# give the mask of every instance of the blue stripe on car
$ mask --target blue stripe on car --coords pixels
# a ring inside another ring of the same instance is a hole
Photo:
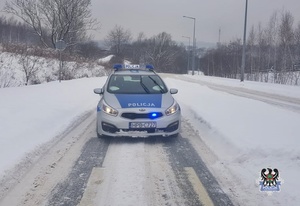
[[[142,107],[146,108],[159,108],[161,107],[162,99],[162,94],[115,94],[115,95],[119,102],[122,108],[138,108]]]

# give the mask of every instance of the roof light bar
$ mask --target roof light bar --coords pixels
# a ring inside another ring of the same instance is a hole
[[[132,64],[133,65],[126,64],[122,65],[124,64],[115,64],[113,68],[117,71],[117,70],[126,69],[131,69],[136,70],[143,69],[154,70],[154,69],[153,65],[148,64],[144,65]]]

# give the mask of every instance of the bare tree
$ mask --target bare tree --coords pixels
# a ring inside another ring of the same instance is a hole
[[[0,57],[0,88],[19,86],[20,86],[21,82],[17,81],[15,77],[15,72],[12,68],[13,62],[14,60],[11,54],[10,56]]]
[[[124,48],[125,48],[127,44],[129,44],[132,38],[131,32],[129,30],[125,30],[123,27],[116,25],[108,34],[105,39],[105,44],[109,47],[110,47],[111,52],[118,57],[123,57],[124,53]]]
[[[293,21],[294,21],[293,17],[290,12],[283,12],[282,15],[280,24],[279,29],[279,35],[280,43],[279,47],[280,51],[281,64],[280,83],[285,84],[286,84],[288,78],[286,72],[290,71],[292,69],[293,65],[293,56],[291,52],[291,46],[292,46],[294,42],[293,25]]]
[[[21,70],[24,72],[25,78],[25,85],[28,85],[33,79],[38,71],[38,65],[39,57],[33,56],[32,56],[29,51],[31,49],[27,47],[23,47],[21,52],[19,61],[18,61],[21,66]]]
[[[300,69],[300,23],[299,21],[297,28],[296,28],[294,33],[295,41],[295,45],[296,49],[295,47],[296,59],[295,57],[296,61],[295,59],[297,65],[299,65],[299,66],[296,66]]]
[[[177,56],[177,50],[175,49],[177,46],[175,42],[172,39],[171,35],[166,33],[167,32],[163,32],[153,37],[148,41],[146,58],[150,60],[148,61],[153,63],[155,67],[161,70],[168,70],[168,67],[173,64]]]
[[[132,49],[131,54],[127,53],[129,54],[127,55],[132,57],[130,58],[133,63],[137,63],[137,64],[141,63],[145,63],[145,57],[147,45],[147,40],[145,34],[142,32],[140,32],[137,37],[136,39],[132,44]]]
[[[17,44],[21,43],[28,42],[30,41],[31,43],[36,42],[32,34],[32,29],[27,25],[21,23],[12,17],[8,18],[6,18],[2,16],[0,16],[0,43],[5,44]]]
[[[269,21],[268,27],[267,30],[267,36],[269,48],[268,55],[268,69],[274,68],[272,69],[275,70],[276,70],[276,64],[278,40],[278,16],[278,12],[274,12]]]
[[[5,12],[12,14],[22,19],[26,23],[32,27],[35,33],[46,47],[51,47],[55,48],[55,44],[57,41],[62,39],[66,41],[68,45],[73,45],[78,43],[78,42],[86,37],[86,31],[90,29],[95,29],[97,24],[96,20],[91,18],[91,9],[90,11],[91,0],[18,0],[13,0],[10,2],[6,2],[4,9]]]
[[[293,43],[294,39],[293,28],[293,23],[294,19],[290,12],[286,12],[282,14],[282,15],[279,33],[280,41],[281,46],[283,50],[283,63],[282,68],[285,70],[289,67],[288,62],[293,60],[290,51],[290,47]]]
[[[255,67],[255,60],[254,62],[255,56],[255,46],[256,38],[256,34],[254,26],[252,26],[249,32],[248,40],[247,42],[248,46],[247,47],[249,51],[249,58],[250,64],[248,65],[250,74],[253,74],[253,70]]]
[[[140,32],[137,37],[137,42],[141,42],[146,39],[146,35],[142,32]]]

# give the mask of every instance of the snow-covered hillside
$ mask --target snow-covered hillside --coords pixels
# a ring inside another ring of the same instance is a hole
[[[59,61],[55,59],[50,59],[38,57],[22,55],[18,55],[11,53],[4,52],[0,54],[0,88],[22,86],[26,84],[26,72],[30,78],[28,84],[38,84],[58,80],[59,76]],[[63,70],[62,72],[66,79],[74,79],[86,77],[94,77],[106,75],[107,71],[105,71],[104,67],[100,65],[95,62],[87,63],[63,62]],[[99,62],[103,62],[100,59]]]

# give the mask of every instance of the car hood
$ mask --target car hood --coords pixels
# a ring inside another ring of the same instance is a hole
[[[104,99],[106,103],[112,107],[117,109],[124,108],[168,108],[174,103],[174,99],[170,93],[160,94],[112,94],[107,92],[104,96]]]

